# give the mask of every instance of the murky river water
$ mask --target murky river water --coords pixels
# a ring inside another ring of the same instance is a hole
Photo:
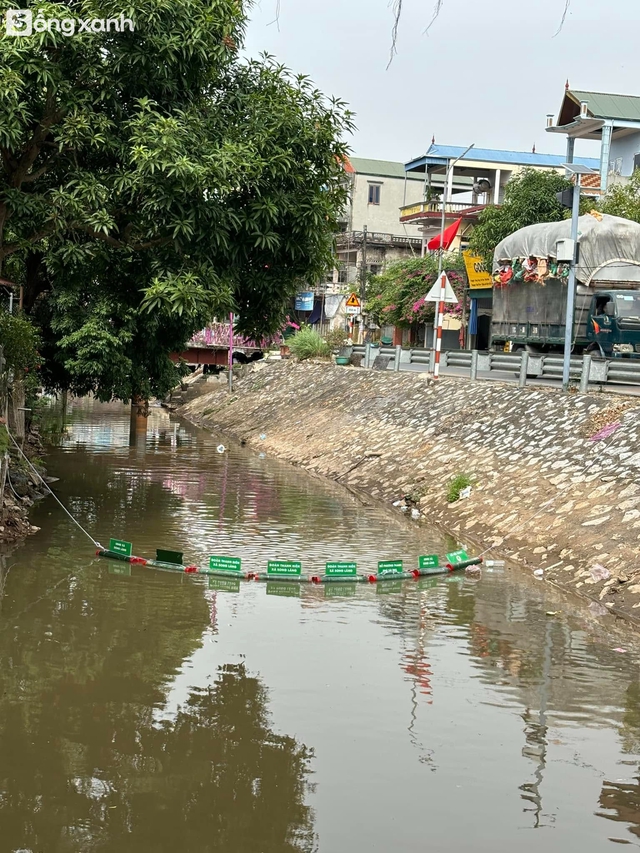
[[[158,851],[248,853],[411,851],[602,851],[616,842],[640,846],[640,656],[631,636],[620,633],[609,638],[575,606],[509,569],[484,572],[480,583],[460,576],[355,589],[311,587],[298,590],[252,583],[227,591],[211,588],[207,579],[126,566],[94,557],[94,547],[49,498],[31,516],[42,531],[4,561],[0,607],[0,851],[150,853]],[[156,547],[175,548],[197,563],[211,553],[239,555],[247,567],[264,568],[267,558],[300,558],[306,571],[320,568],[326,559],[356,559],[362,568],[381,559],[403,558],[411,565],[418,554],[449,550],[454,543],[362,504],[340,490],[241,447],[218,454],[219,439],[153,410],[147,441],[130,448],[126,408],[85,404],[72,408],[69,432],[47,461],[59,495],[102,543],[112,535],[132,541],[137,554],[152,556]]]

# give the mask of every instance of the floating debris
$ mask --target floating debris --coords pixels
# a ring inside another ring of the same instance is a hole
[[[593,580],[597,582],[602,580],[606,580],[610,578],[610,573],[608,569],[600,564],[597,563],[589,569],[590,573]]]
[[[226,448],[225,447],[223,444],[219,444],[217,447],[217,451],[219,454],[223,454],[224,453]]]

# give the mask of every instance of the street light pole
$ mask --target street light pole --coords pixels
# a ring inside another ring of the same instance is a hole
[[[573,256],[569,271],[566,314],[565,323],[565,333],[562,386],[565,393],[568,389],[570,378],[570,364],[573,334],[575,306],[576,272],[578,245],[578,226],[580,199],[580,174],[576,174],[573,195],[571,230],[571,238],[573,249]]]
[[[444,239],[446,211],[446,197],[450,174],[452,169],[459,160],[465,157],[468,152],[475,146],[472,143],[463,153],[453,160],[449,160],[446,167],[442,198],[441,230],[440,241],[440,249],[438,269],[438,278],[440,282],[440,300],[438,303],[437,314],[434,367],[433,378],[437,379],[439,375],[443,318],[445,304],[446,286],[446,275],[443,271]]]

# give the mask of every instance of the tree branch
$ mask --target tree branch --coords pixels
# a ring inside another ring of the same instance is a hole
[[[90,226],[76,223],[70,226],[73,230],[82,231],[86,233],[90,236],[103,242],[115,248],[128,248],[134,251],[142,251],[159,246],[168,244],[172,242],[171,237],[161,237],[138,243],[131,243],[123,241],[102,232],[97,231]]]

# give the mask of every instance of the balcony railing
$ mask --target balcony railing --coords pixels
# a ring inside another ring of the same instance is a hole
[[[421,238],[408,236],[377,232],[367,231],[367,242],[370,244],[376,244],[396,246],[411,246],[416,247],[421,245]],[[361,244],[364,240],[364,231],[352,231],[339,234],[336,239],[338,245],[343,246],[350,244]]]
[[[415,203],[415,204],[404,206],[400,208],[400,217],[403,218],[420,214],[440,214],[442,210],[442,202],[436,199],[431,201]],[[462,202],[450,201],[445,203],[445,213],[453,214],[457,214],[467,210],[472,210],[483,209],[489,205],[483,204],[471,204],[468,202]]]

